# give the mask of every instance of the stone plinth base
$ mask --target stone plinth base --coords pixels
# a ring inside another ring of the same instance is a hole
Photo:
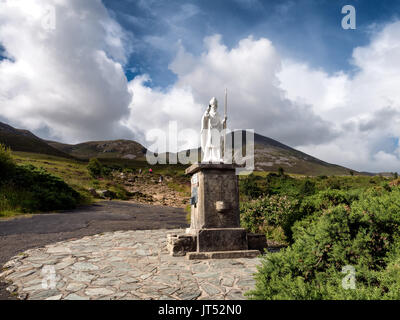
[[[248,249],[251,250],[258,250],[262,252],[267,248],[267,244],[266,237],[264,234],[260,234],[248,233],[247,235]]]
[[[209,229],[202,229],[198,231],[197,238],[197,252],[229,251],[246,250],[248,249],[248,244],[245,229],[241,228],[211,228]]]
[[[257,250],[239,250],[237,251],[227,251],[205,252],[188,252],[187,255],[187,260],[206,259],[224,259],[245,258],[255,258],[259,256],[261,251]]]
[[[237,165],[227,164],[197,163],[186,169],[186,174],[191,174],[191,223],[185,235],[169,235],[167,241],[168,250],[172,256],[183,256],[187,254],[189,259],[199,259],[255,257],[262,253],[267,246],[265,235],[248,234],[240,225],[239,198],[239,182],[236,173]]]
[[[196,236],[189,235],[183,234],[185,235],[168,234],[167,237],[167,248],[171,255],[174,256],[185,256],[187,252],[191,252],[196,251],[197,241]]]
[[[267,248],[266,235],[247,233],[241,228],[215,228],[213,229],[203,229],[198,232],[198,235],[182,234],[169,234],[167,237],[167,247],[171,256],[187,256],[188,260],[201,259],[213,259],[236,258],[254,258],[261,254]]]

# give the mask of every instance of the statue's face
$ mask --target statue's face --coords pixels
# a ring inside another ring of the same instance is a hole
[[[214,98],[212,98],[210,102],[210,104],[212,108],[213,111],[216,111],[217,109],[217,100]]]

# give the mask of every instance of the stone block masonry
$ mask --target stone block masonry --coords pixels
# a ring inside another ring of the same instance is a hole
[[[186,174],[191,174],[191,224],[184,235],[174,235],[167,239],[168,246],[171,256],[182,256],[189,252],[188,259],[211,259],[235,257],[250,257],[262,253],[267,246],[265,235],[257,234],[247,234],[245,230],[240,227],[239,194],[238,176],[236,174],[236,166],[232,164],[223,164],[202,163],[194,164],[186,170]]]

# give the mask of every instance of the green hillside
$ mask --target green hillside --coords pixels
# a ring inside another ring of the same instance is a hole
[[[26,130],[16,129],[4,123],[0,123],[0,143],[10,148],[14,151],[31,152],[67,158],[71,158],[73,157],[49,145],[44,141]]]
[[[52,141],[46,141],[49,145],[63,152],[80,159],[101,158],[118,158],[134,160],[144,160],[147,149],[135,141],[129,140],[113,140],[111,141],[96,141],[86,142],[74,145],[61,143]]]

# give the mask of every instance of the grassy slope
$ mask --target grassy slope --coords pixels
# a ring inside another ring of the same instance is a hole
[[[73,188],[83,194],[90,200],[91,197],[87,189],[92,188],[99,190],[108,189],[115,191],[124,189],[120,183],[114,181],[112,177],[103,179],[95,179],[90,176],[87,168],[88,160],[70,159],[54,156],[34,153],[22,152],[13,152],[12,155],[17,164],[31,164],[36,167],[45,169],[48,172],[60,178]],[[174,178],[167,184],[170,188],[186,195],[190,193],[190,181],[189,177],[185,175],[184,171],[187,166],[177,165],[158,165],[150,166],[147,162],[135,160],[106,158],[99,160],[102,164],[119,171],[126,170],[137,173],[140,168],[143,173],[142,177],[148,180],[152,176],[162,175],[166,177],[168,176]],[[148,174],[150,167],[153,171],[152,175]]]
[[[37,167],[41,167],[50,173],[63,179],[67,183],[76,189],[91,188],[93,180],[90,176],[86,168],[87,162],[73,159],[69,159],[56,156],[35,153],[21,152],[16,151],[12,153],[13,157],[17,164],[31,164]]]

